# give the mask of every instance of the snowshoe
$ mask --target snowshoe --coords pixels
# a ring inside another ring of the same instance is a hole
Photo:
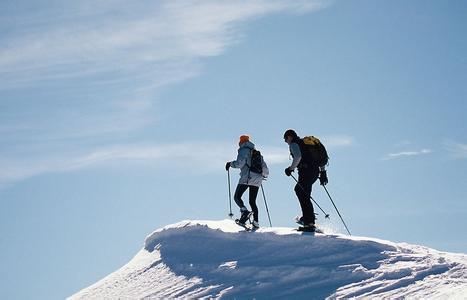
[[[324,234],[324,232],[320,229],[315,226],[299,226],[296,230],[296,231],[303,232],[315,233]]]
[[[307,226],[302,226],[298,227],[297,231],[310,232],[315,233],[316,231],[316,227],[314,225],[310,226],[309,225]]]
[[[235,223],[238,225],[242,227],[247,231],[249,231],[253,229],[249,227],[246,223],[243,223],[239,220],[241,219],[237,219],[236,218]]]
[[[304,218],[300,216],[296,216],[294,219],[294,221],[298,224],[302,226],[313,225],[314,227],[314,222],[309,224],[306,224],[303,219]]]
[[[253,213],[247,210],[244,211],[242,211],[241,216],[239,220],[239,222],[245,224],[249,219],[250,221],[250,217],[252,214]],[[251,224],[251,221],[250,222]]]

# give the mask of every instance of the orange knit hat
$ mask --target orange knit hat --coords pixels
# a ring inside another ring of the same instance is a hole
[[[248,141],[249,141],[250,137],[247,135],[241,135],[239,140],[239,144],[242,144]]]

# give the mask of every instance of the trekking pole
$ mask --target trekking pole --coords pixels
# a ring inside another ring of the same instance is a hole
[[[232,210],[232,201],[231,197],[230,176],[230,172],[231,171],[227,170],[228,178],[228,187],[229,197],[229,201],[230,213],[228,215],[232,220],[233,215]]]
[[[314,199],[311,195],[309,197],[325,215],[325,218],[329,218],[329,214],[326,213]],[[295,181],[300,188],[305,192],[304,188],[303,187],[294,176],[294,175],[291,174],[291,176]]]
[[[351,234],[349,230],[340,213],[335,204],[326,187],[324,186],[326,185],[322,185],[331,201],[341,220],[346,229],[350,236],[351,236]]]
[[[263,198],[264,200],[267,213],[270,225],[271,228],[272,226],[271,220],[267,204],[264,190],[263,185],[261,185],[262,195],[263,193]]]

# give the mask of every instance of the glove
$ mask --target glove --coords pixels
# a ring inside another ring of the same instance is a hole
[[[227,162],[225,166],[226,171],[228,171],[231,166],[231,162]]]
[[[325,186],[328,182],[327,172],[325,171],[320,171],[319,176],[320,184],[323,186]]]
[[[294,171],[292,169],[288,168],[286,168],[285,171],[286,176],[291,176],[291,173]]]

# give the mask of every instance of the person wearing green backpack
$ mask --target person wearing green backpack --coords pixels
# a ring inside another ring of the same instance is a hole
[[[310,198],[313,184],[319,177],[321,185],[326,185],[328,181],[325,166],[329,160],[325,149],[318,139],[311,137],[300,138],[294,130],[290,129],[284,133],[284,140],[289,146],[290,153],[293,159],[291,165],[285,169],[285,174],[290,177],[292,173],[297,167],[298,171],[298,180],[294,190],[301,206],[302,216],[296,221],[309,231],[315,231],[315,215],[313,205]]]

